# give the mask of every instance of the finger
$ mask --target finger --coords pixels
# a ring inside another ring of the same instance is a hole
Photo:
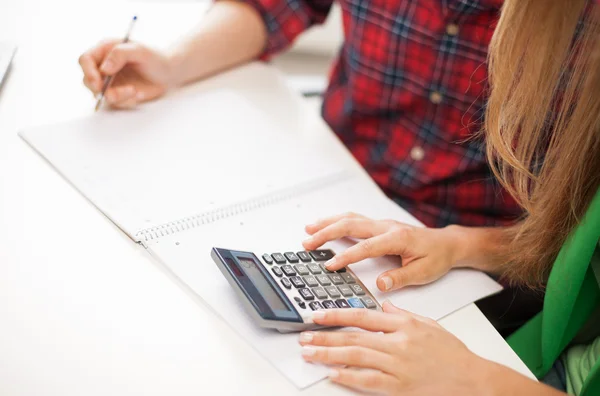
[[[383,352],[388,352],[390,348],[387,344],[387,341],[382,334],[370,332],[352,332],[340,331],[330,332],[320,331],[318,332],[303,332],[300,336],[300,344],[303,345],[326,346],[330,347],[347,346],[359,346]]]
[[[109,88],[105,94],[105,99],[108,105],[117,107],[121,104],[131,99],[135,99],[136,92],[135,88],[131,85],[124,85],[126,86],[113,87]]]
[[[396,361],[392,356],[382,352],[362,347],[355,346],[333,347],[319,347],[310,345],[302,347],[302,356],[306,361],[331,365],[345,365],[353,367],[368,368],[380,370],[389,373],[393,372]]]
[[[382,308],[385,313],[402,315],[406,318],[412,318],[424,323],[435,325],[437,327],[441,326],[436,321],[430,318],[419,315],[402,309],[395,306],[388,299],[382,303]]]
[[[117,73],[126,65],[132,63],[140,63],[147,59],[149,55],[149,51],[145,48],[135,43],[124,43],[114,46],[112,49],[107,55],[100,67],[100,71],[104,74],[109,75],[113,75]]]
[[[318,324],[329,326],[339,326],[344,327],[348,326],[361,328],[365,330],[377,332],[381,331],[387,333],[396,331],[400,327],[398,319],[398,315],[391,315],[376,311],[364,309],[335,309],[324,311],[315,311],[313,314],[313,321]]]
[[[393,376],[379,371],[371,370],[361,370],[345,368],[332,369],[329,374],[329,379],[334,382],[357,390],[381,394],[395,394],[401,385],[400,381]]]
[[[305,227],[306,232],[311,235],[327,226],[336,222],[344,218],[364,218],[364,216],[351,212],[345,213],[318,220],[318,221]]]
[[[445,275],[447,271],[440,270],[432,263],[426,260],[420,259],[422,260],[413,261],[408,265],[382,273],[378,278],[376,283],[379,289],[383,291],[389,291],[399,289],[407,286],[428,284],[436,280]]]
[[[84,74],[84,82],[85,86],[93,92],[96,93],[100,91],[102,78],[97,66],[89,54],[83,54],[79,59],[79,63],[81,67]]]
[[[370,258],[380,257],[385,255],[394,254],[398,249],[397,245],[402,243],[402,241],[398,241],[392,233],[386,233],[371,238],[365,239],[352,246],[343,252],[338,254],[326,263],[327,268],[332,271],[342,268],[350,264],[358,262]]]
[[[111,107],[124,110],[127,109],[132,109],[136,107],[138,103],[135,97],[132,97],[128,99],[111,105]]]
[[[323,228],[315,233],[310,237],[306,239],[303,243],[304,248],[308,250],[315,250],[327,242],[345,237],[364,238],[368,238],[383,233],[387,227],[376,221],[364,218],[350,218],[346,217]]]

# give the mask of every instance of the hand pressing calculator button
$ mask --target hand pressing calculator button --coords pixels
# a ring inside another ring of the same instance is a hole
[[[334,272],[324,271],[321,265],[336,255],[330,250],[321,250],[293,253],[290,248],[283,253],[266,253],[258,256],[251,252],[246,252],[213,248],[212,258],[233,288],[252,318],[262,327],[277,329],[282,332],[299,331],[321,327],[312,321],[312,311],[323,309],[340,309],[345,308],[374,309],[382,311],[376,300],[350,269],[339,270]]]

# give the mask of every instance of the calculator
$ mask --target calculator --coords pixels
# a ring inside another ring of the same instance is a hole
[[[364,285],[348,267],[334,272],[328,270],[323,263],[335,256],[333,250],[322,250],[261,254],[260,258],[255,253],[217,248],[213,248],[211,255],[216,264],[239,296],[247,311],[261,327],[277,329],[281,332],[300,331],[320,327],[312,322],[312,311],[326,309],[361,308],[381,311],[380,305]]]

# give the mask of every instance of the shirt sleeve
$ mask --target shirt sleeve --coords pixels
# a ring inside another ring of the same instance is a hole
[[[265,23],[267,30],[268,38],[266,46],[262,56],[268,56],[288,48],[294,41],[298,35],[313,25],[324,22],[332,6],[334,0],[241,0],[241,1],[254,7],[259,13]]]

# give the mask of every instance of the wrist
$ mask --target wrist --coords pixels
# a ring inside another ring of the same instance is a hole
[[[472,268],[487,272],[497,272],[498,268],[502,261],[501,257],[501,253],[505,247],[505,230],[502,228],[492,228],[470,227],[455,225],[449,225],[442,230],[447,233],[450,240],[454,247],[453,268]]]

